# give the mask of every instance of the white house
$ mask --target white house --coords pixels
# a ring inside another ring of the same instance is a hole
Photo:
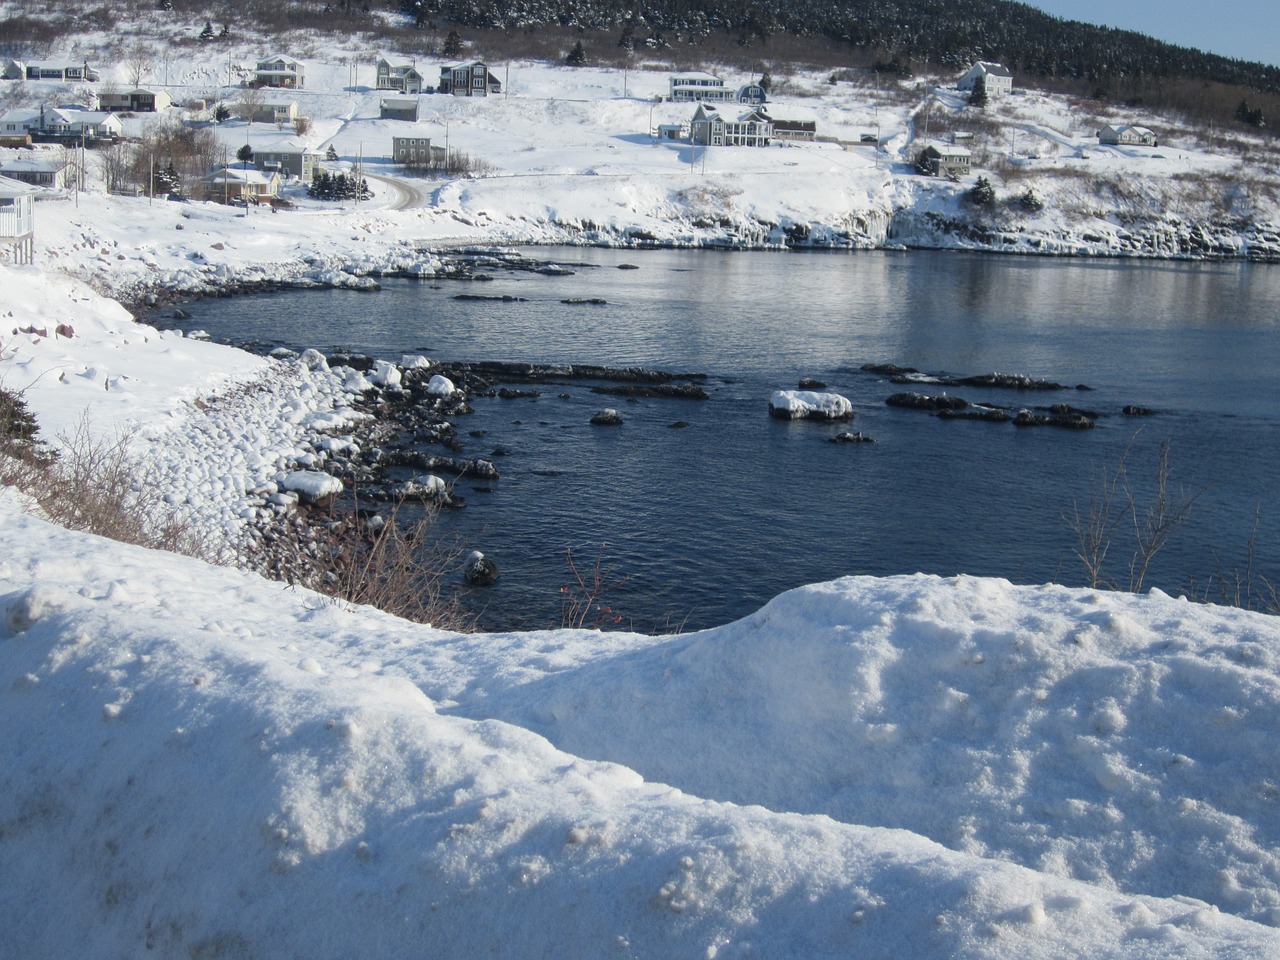
[[[0,73],[0,79],[11,80],[17,80],[25,78],[26,74],[26,64],[22,61],[13,59],[5,60],[3,69]]]
[[[9,179],[33,186],[54,189],[70,188],[74,183],[75,175],[74,165],[65,157],[40,156],[36,157],[22,157],[0,162],[0,174]]]
[[[215,171],[197,181],[196,192],[202,199],[220,202],[239,202],[244,201],[256,203],[277,196],[281,177],[273,171],[263,172],[248,163],[236,163]]]
[[[1105,126],[1098,131],[1099,142],[1103,144],[1120,145],[1136,145],[1158,147],[1158,138],[1153,131],[1145,127],[1126,124]]]
[[[255,68],[254,79],[254,86],[299,89],[304,87],[305,75],[304,65],[298,60],[283,54],[276,54],[258,61]]]
[[[717,102],[737,102],[755,104],[763,104],[767,98],[763,87],[758,83],[753,82],[739,87],[730,87],[721,79],[713,74],[702,72],[692,72],[683,74],[672,75],[669,79],[669,90],[668,99],[674,102],[692,102],[696,101]]]
[[[395,90],[408,94],[421,94],[425,86],[424,75],[416,68],[416,60],[380,54],[376,64],[375,88],[381,90]]]
[[[0,134],[10,135],[25,132],[36,138],[68,140],[83,138],[90,140],[119,139],[123,134],[123,123],[115,113],[108,111],[91,111],[75,109],[69,107],[53,108],[41,108],[11,111],[0,118]],[[25,123],[25,130],[15,129]]]
[[[733,120],[728,120],[721,116],[715,106],[699,103],[690,122],[691,142],[705,145],[767,147],[773,135],[773,122],[762,110],[750,109]]]
[[[986,93],[989,99],[1004,96],[1012,93],[1012,74],[1006,67],[998,63],[977,60],[957,83],[957,89],[971,92],[980,76],[984,79]]]
[[[34,129],[38,129],[41,112],[40,108],[17,108],[8,111],[0,116],[0,135],[9,136],[18,136],[29,133]]]
[[[34,188],[0,175],[0,243],[13,248],[16,262],[29,264],[33,261],[34,213]]]

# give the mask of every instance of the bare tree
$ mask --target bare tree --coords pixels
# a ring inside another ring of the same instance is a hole
[[[140,87],[151,71],[152,60],[150,52],[144,44],[138,42],[133,45],[126,56],[125,65],[131,86],[135,88]]]

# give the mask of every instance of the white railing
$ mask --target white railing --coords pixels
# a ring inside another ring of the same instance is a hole
[[[34,219],[31,202],[29,200],[11,205],[0,206],[0,238],[20,238],[32,233],[34,229]]]

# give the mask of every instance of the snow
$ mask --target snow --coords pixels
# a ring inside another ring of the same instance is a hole
[[[846,398],[838,394],[810,391],[779,390],[774,392],[770,400],[770,411],[776,416],[792,419],[802,419],[839,420],[852,418],[854,414],[851,402]]]
[[[539,956],[1036,958],[1280,956],[1280,619],[1151,593],[1133,596],[967,577],[849,578],[790,591],[738,623],[674,638],[563,629],[496,635],[455,635],[225,567],[115,543],[50,525],[13,491],[0,490],[0,912],[7,949],[21,956]],[[0,263],[0,385],[21,392],[48,439],[124,436],[142,470],[220,559],[233,560],[248,519],[334,488],[322,464],[355,444],[353,400],[373,382],[393,386],[402,370],[383,361],[366,376],[312,352],[271,360],[134,322],[119,302],[162,289],[215,292],[234,282],[360,283],[386,269],[432,276],[444,244],[621,239],[636,229],[668,242],[774,242],[776,230],[804,224],[814,236],[887,241],[896,208],[949,216],[961,209],[957,188],[905,172],[913,112],[803,74],[784,79],[806,93],[773,107],[848,142],[880,124],[885,150],[828,143],[707,154],[649,139],[648,124],[686,119],[692,105],[653,104],[668,74],[635,69],[626,96],[618,73],[512,63],[506,99],[422,98],[429,122],[448,127],[452,145],[492,161],[497,175],[436,183],[374,179],[375,200],[339,210],[311,204],[276,214],[85,193],[47,197],[37,205],[37,268]],[[1092,170],[1129,180],[1133,203],[1193,218],[1196,188],[1165,174],[1230,172],[1228,162],[1191,141],[1151,151],[1094,146],[1069,105],[1030,94],[1006,99],[1012,122],[1041,145],[1017,167],[1048,203],[1026,226],[1052,250],[1121,251],[1121,223],[1069,213],[1097,207],[1085,184]],[[336,51],[307,61],[308,142],[375,165],[394,122],[376,120],[376,91],[344,92],[349,67]],[[198,50],[169,65],[187,92],[216,87],[228,64]],[[853,411],[839,395],[780,390],[773,403],[784,410]],[[1271,201],[1241,192],[1250,216],[1276,220]],[[255,131],[232,123],[220,132],[233,148]],[[1056,181],[1040,175],[1049,167],[1082,172]]]

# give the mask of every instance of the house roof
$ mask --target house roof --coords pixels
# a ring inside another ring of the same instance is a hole
[[[280,63],[287,65],[301,65],[301,62],[289,56],[282,54],[276,54],[261,58],[256,62],[260,68],[263,64]]]
[[[710,73],[701,71],[695,71],[685,73],[673,74],[670,80],[678,85],[681,81],[692,80],[710,80],[718,82],[722,82],[719,77]]]
[[[114,119],[118,123],[120,123],[118,116],[112,111],[92,111],[71,109],[63,107],[59,107],[47,112],[54,115],[64,123],[95,126],[104,124]]]
[[[816,121],[773,119],[774,129],[779,130],[816,131]]]
[[[11,198],[32,195],[38,192],[35,188],[27,184],[0,175],[0,197]]]
[[[30,158],[19,158],[0,162],[0,172],[55,173],[61,171],[72,165],[67,160]]]
[[[8,111],[0,116],[0,123],[26,123],[39,119],[40,111],[38,108],[16,108]]]
[[[1000,63],[984,61],[976,61],[975,66],[981,68],[984,73],[994,76],[1007,77],[1012,77],[1011,72]]]
[[[415,96],[403,96],[399,97],[384,97],[379,99],[382,106],[389,106],[395,108],[406,108],[418,106],[420,100]]]
[[[228,182],[263,185],[280,180],[276,172],[265,173],[250,165],[241,163],[237,163],[216,171],[201,178],[201,182],[217,183]]]
[[[31,60],[26,62],[27,68],[52,69],[83,68],[85,65],[85,60],[79,60],[74,61],[66,60]]]
[[[390,68],[403,69],[415,66],[415,62],[412,58],[390,55],[380,51],[377,62],[386,62]]]

